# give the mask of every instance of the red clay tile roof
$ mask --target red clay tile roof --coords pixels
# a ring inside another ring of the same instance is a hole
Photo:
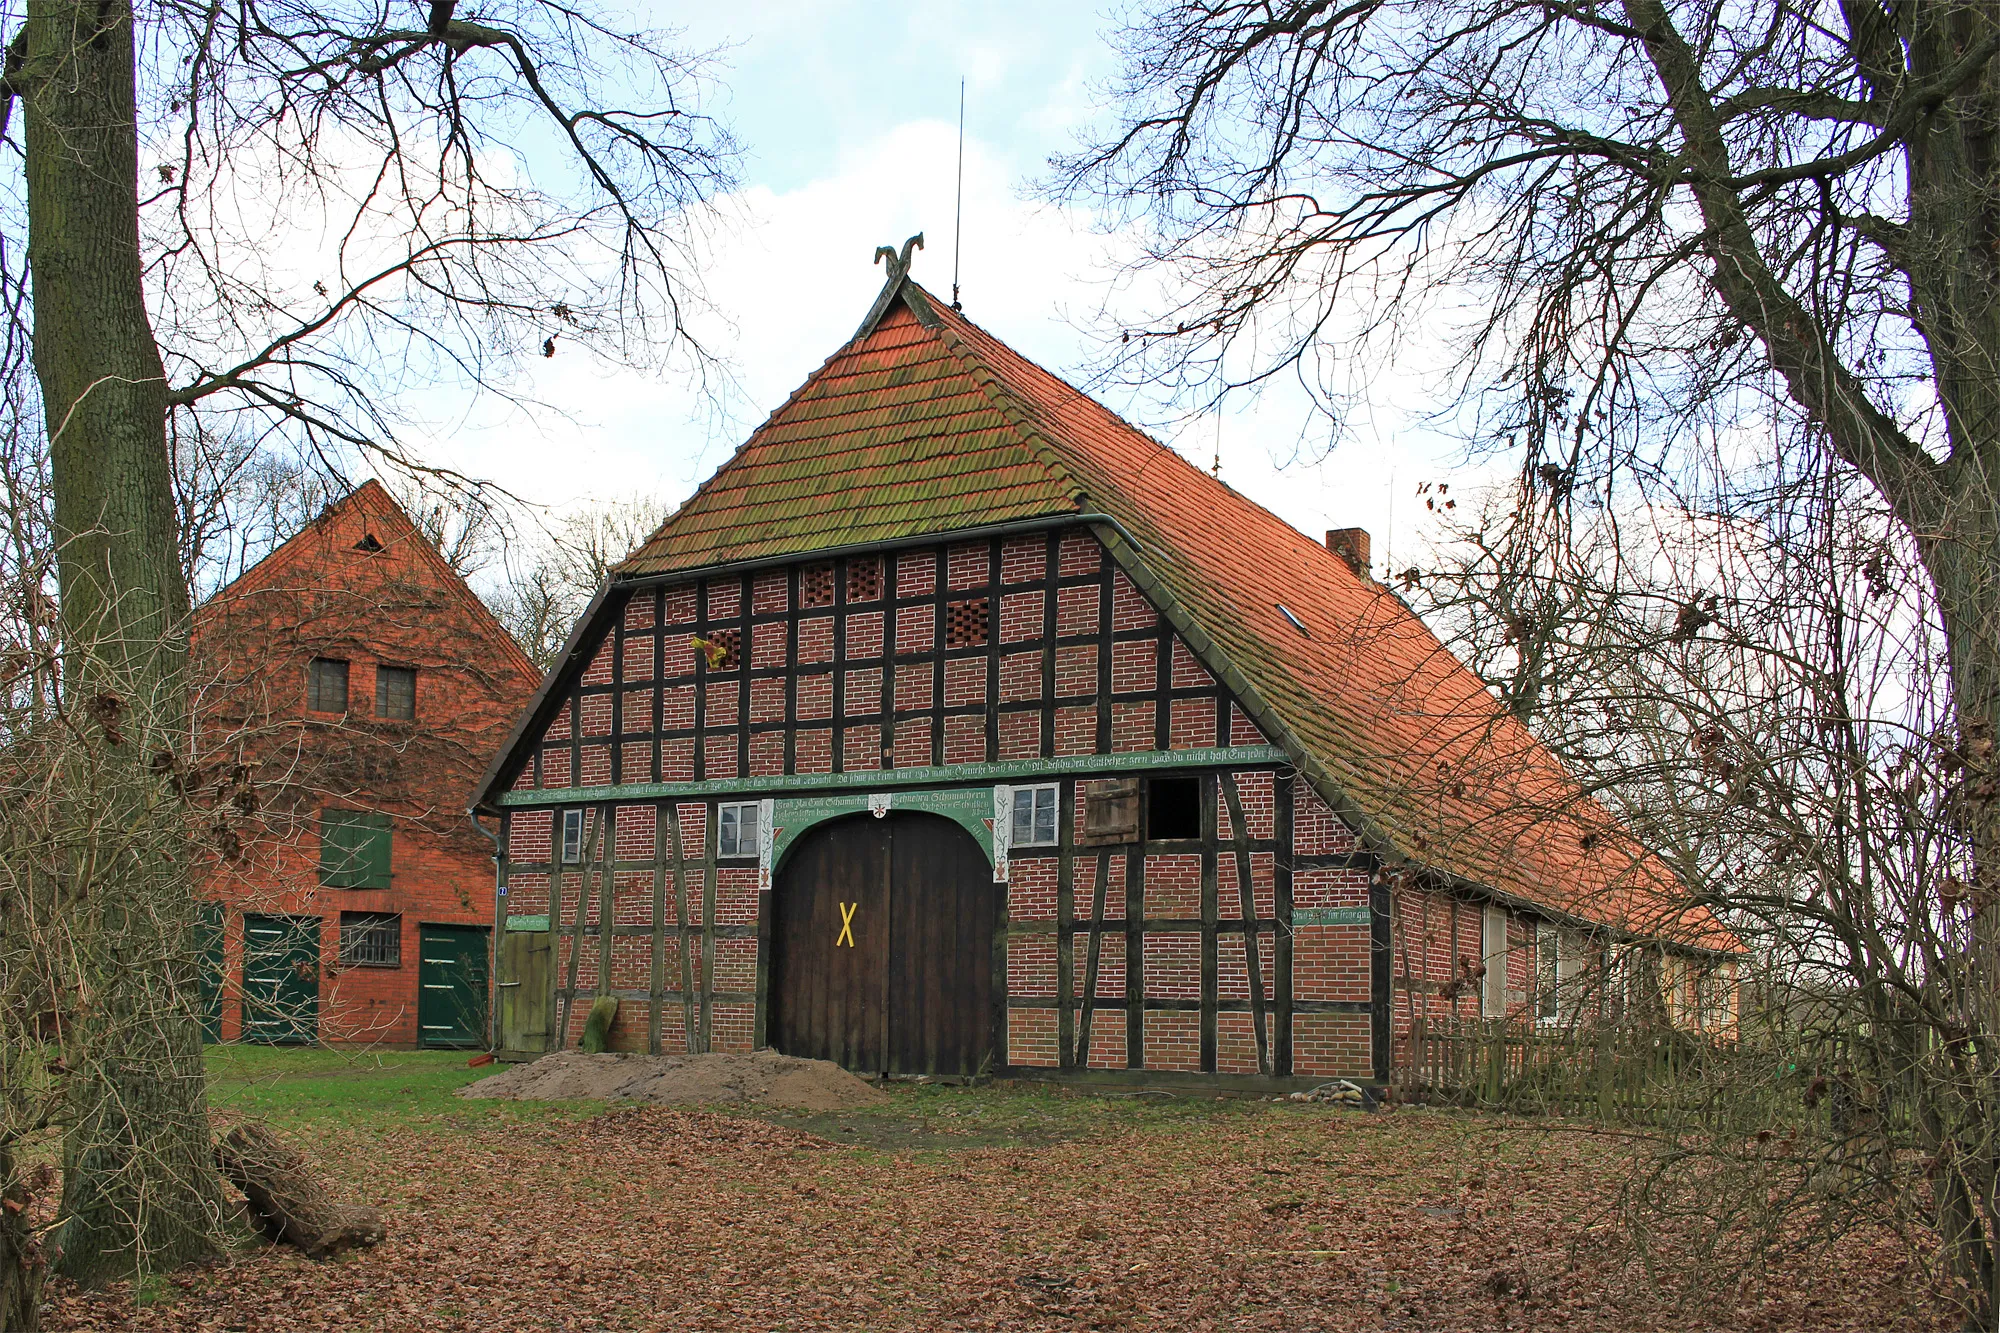
[[[1105,513],[1139,544],[1136,550],[1109,524],[1099,530],[1139,583],[1164,603],[1211,668],[1245,700],[1323,795],[1376,851],[1554,911],[1704,948],[1741,947],[1703,907],[1689,907],[1680,881],[1611,817],[1396,597],[1307,537],[906,281],[883,313],[829,360],[616,573],[621,579],[1048,515]],[[1281,603],[1307,626],[1303,634],[1283,617]]]

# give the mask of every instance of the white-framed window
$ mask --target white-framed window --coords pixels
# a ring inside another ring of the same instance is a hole
[[[719,807],[718,822],[718,856],[723,858],[736,857],[755,857],[759,855],[759,804],[755,802],[725,803]]]
[[[580,808],[562,811],[561,822],[562,826],[561,859],[564,864],[576,864],[582,861],[584,813]]]
[[[1696,974],[1696,1009],[1698,1026],[1705,1032],[1723,1032],[1734,1026],[1735,1018],[1736,967],[1732,961],[1717,961],[1702,967]]]
[[[1543,1023],[1559,1022],[1561,1015],[1560,991],[1562,951],[1561,932],[1552,924],[1542,921],[1536,928],[1536,971],[1535,990],[1537,1019]]]
[[[1622,1022],[1627,1018],[1630,998],[1632,955],[1629,946],[1610,944],[1601,952],[1602,988],[1602,1010],[1605,1017],[1612,1022]]]
[[[1489,1017],[1500,1017],[1506,1015],[1508,949],[1507,942],[1507,914],[1501,906],[1490,904],[1485,909],[1482,922],[1482,959],[1485,970],[1482,980],[1482,1015]]]
[[[1029,786],[1017,786],[1012,789],[1011,846],[1015,848],[1053,846],[1059,843],[1059,786],[1054,783]]]

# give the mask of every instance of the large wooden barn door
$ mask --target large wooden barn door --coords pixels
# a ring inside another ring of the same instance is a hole
[[[961,827],[942,818],[912,815],[897,821],[887,830],[891,846],[891,914],[889,1072],[903,1074],[971,1074],[980,1072],[992,1049],[993,951],[996,918],[991,869],[977,845]]]
[[[768,1032],[771,1046],[788,1054],[832,1060],[859,1073],[976,1074],[989,1062],[994,1026],[992,971],[997,908],[988,864],[976,843],[952,822],[932,816],[894,813],[882,819],[864,816],[829,823],[806,834],[788,858],[774,890]]]
[[[829,824],[808,834],[792,852],[773,894],[772,957],[768,1027],[769,1044],[782,1052],[806,1058],[831,1060],[857,1072],[877,1072],[886,1068],[888,1000],[886,969],[890,942],[888,904],[889,846],[886,823],[865,816]]]

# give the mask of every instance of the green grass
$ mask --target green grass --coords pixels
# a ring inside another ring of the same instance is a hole
[[[576,1103],[503,1103],[463,1100],[453,1095],[457,1089],[495,1072],[497,1067],[468,1068],[469,1051],[355,1051],[321,1048],[220,1045],[206,1049],[210,1105],[216,1111],[304,1127],[346,1125],[358,1128],[437,1118],[490,1117],[495,1108],[564,1111]]]
[[[1165,1132],[1200,1129],[1221,1120],[1298,1115],[1304,1107],[1245,1099],[1084,1091],[1040,1083],[1003,1081],[974,1087],[896,1083],[888,1086],[891,1102],[855,1112],[815,1113],[760,1106],[730,1105],[706,1109],[780,1123],[851,1146],[899,1151],[950,1150],[1006,1144],[1049,1143],[1147,1129]],[[207,1050],[210,1105],[225,1114],[262,1118],[292,1129],[376,1132],[438,1122],[452,1124],[591,1115],[608,1108],[605,1102],[524,1102],[458,1099],[454,1091],[505,1066],[467,1067],[468,1051],[351,1051],[304,1047],[213,1046]]]

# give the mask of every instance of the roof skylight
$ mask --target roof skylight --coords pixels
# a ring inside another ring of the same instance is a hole
[[[1298,632],[1307,637],[1311,637],[1310,632],[1299,616],[1283,603],[1276,603],[1276,608],[1284,617]]]

